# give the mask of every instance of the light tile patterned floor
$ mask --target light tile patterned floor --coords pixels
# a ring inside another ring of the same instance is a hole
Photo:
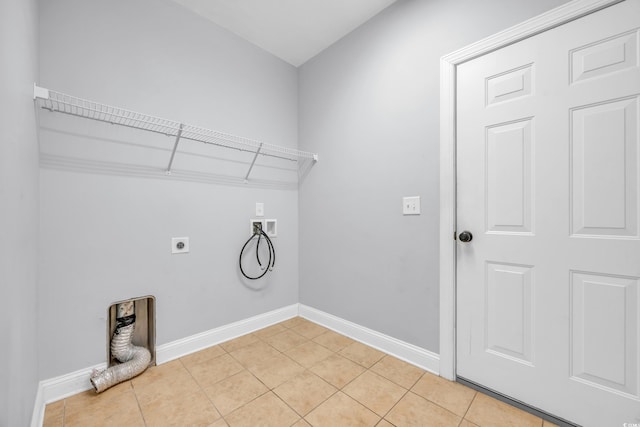
[[[208,426],[212,427],[305,426],[347,427],[352,426],[402,427],[406,426],[481,427],[519,426],[552,427],[550,423],[457,383],[450,382],[302,318],[298,317],[147,370],[140,376],[97,395],[91,390],[48,405],[45,413],[44,426],[149,426]]]

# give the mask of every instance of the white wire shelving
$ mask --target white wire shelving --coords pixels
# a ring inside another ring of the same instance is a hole
[[[149,115],[80,98],[52,90],[40,87],[34,84],[34,99],[41,108],[51,111],[132,128],[161,134],[176,138],[165,173],[170,174],[177,149],[180,141],[184,139],[254,154],[252,160],[244,179],[247,183],[259,155],[297,162],[299,174],[302,163],[313,164],[318,161],[318,154],[266,143],[191,125],[172,120],[160,118]]]

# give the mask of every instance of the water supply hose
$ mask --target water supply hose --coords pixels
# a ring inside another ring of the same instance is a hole
[[[151,354],[147,348],[133,345],[132,340],[135,324],[135,314],[128,315],[116,318],[116,328],[113,335],[110,346],[112,356],[116,358],[121,363],[102,371],[94,371],[91,375],[90,380],[96,392],[99,393],[117,384],[132,378],[142,373],[149,365],[151,358]],[[118,304],[115,311],[120,315],[125,308],[120,306],[125,304]]]
[[[267,234],[259,226],[255,226],[253,234],[242,247],[239,258],[239,265],[242,275],[248,279],[255,280],[262,278],[270,271],[272,271],[275,265],[275,249],[271,240]],[[242,264],[242,257],[246,248],[255,237],[259,237],[256,246],[256,257],[258,265],[264,270],[259,276],[249,276],[244,270]],[[263,266],[261,261],[259,252],[260,242],[263,237],[267,243],[269,258],[266,267]]]

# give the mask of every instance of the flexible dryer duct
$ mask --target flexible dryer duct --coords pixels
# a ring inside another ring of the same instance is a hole
[[[148,349],[139,346],[135,346],[131,343],[135,325],[134,302],[132,301],[116,305],[116,328],[111,341],[111,354],[121,363],[102,371],[94,371],[91,375],[90,380],[97,393],[101,392],[119,383],[134,377],[145,371],[149,364],[151,359],[151,355]]]

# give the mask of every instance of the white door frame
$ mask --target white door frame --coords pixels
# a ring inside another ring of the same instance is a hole
[[[453,381],[456,377],[456,242],[453,238],[456,227],[456,67],[462,63],[558,26],[625,0],[574,0],[550,11],[454,52],[441,58],[440,65],[440,242],[440,331],[439,375]]]

